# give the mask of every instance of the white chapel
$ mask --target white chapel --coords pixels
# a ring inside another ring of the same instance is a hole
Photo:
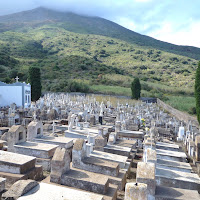
[[[0,107],[9,106],[13,103],[20,107],[22,106],[25,108],[29,107],[31,104],[31,86],[29,83],[27,84],[24,82],[22,83],[18,81],[19,79],[20,78],[16,77],[16,82],[11,84],[7,84],[3,82],[0,81]]]

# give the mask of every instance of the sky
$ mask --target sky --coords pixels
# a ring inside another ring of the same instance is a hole
[[[200,0],[0,0],[0,15],[4,15],[36,8],[41,6],[62,11],[68,11],[86,15],[102,17],[117,23],[129,29],[144,35],[147,35],[160,40],[179,45],[184,45],[200,47]]]

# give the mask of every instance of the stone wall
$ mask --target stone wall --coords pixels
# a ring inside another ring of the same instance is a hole
[[[159,99],[157,99],[157,102],[158,106],[162,107],[164,109],[174,116],[180,120],[185,122],[187,125],[190,120],[192,125],[197,127],[198,128],[199,128],[199,124],[196,118],[197,117],[194,117],[186,113],[180,111],[174,108],[169,105],[165,104],[164,102]]]

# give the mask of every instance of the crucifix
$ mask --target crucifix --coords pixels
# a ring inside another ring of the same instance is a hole
[[[16,81],[17,83],[19,81],[19,77],[17,75],[15,79]]]

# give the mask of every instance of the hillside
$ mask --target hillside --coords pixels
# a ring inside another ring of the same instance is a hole
[[[134,77],[139,77],[142,85],[142,96],[155,96],[176,104],[176,107],[182,106],[187,99],[187,110],[195,114],[193,97],[195,72],[197,65],[196,59],[179,55],[158,49],[153,46],[149,47],[138,44],[146,42],[144,38],[149,38],[128,30],[116,24],[100,18],[83,17],[70,13],[64,14],[40,8],[34,10],[6,16],[0,17],[0,81],[11,82],[15,81],[14,77],[19,76],[20,81],[26,81],[28,68],[31,66],[38,66],[41,70],[43,91],[63,92],[80,90],[85,91],[89,88],[94,92],[99,92],[126,95],[131,95],[130,84]],[[138,42],[129,42],[125,32],[127,31],[132,34],[132,38]],[[115,34],[115,37],[108,37],[101,34],[103,31],[105,35],[110,35]],[[82,83],[77,86],[73,81]],[[127,39],[115,39],[122,36]],[[171,45],[175,48],[179,48],[179,46]],[[177,95],[185,95],[178,98]],[[124,34],[120,35],[121,30]],[[181,107],[182,110],[186,109]]]
[[[200,60],[200,48],[193,47],[187,46],[181,46],[175,45],[157,40],[147,36],[139,34],[135,32],[129,30],[117,24],[105,19],[97,17],[93,17],[81,16],[76,14],[70,13],[66,13],[54,11],[44,8],[38,8],[36,9],[0,17],[0,31],[2,32],[6,30],[12,30],[23,31],[23,27],[29,26],[34,28],[42,25],[43,24],[53,24],[57,23],[58,26],[67,30],[75,33],[88,34],[100,35],[114,38],[122,40],[132,44],[135,44],[141,46],[157,49],[181,55]]]

